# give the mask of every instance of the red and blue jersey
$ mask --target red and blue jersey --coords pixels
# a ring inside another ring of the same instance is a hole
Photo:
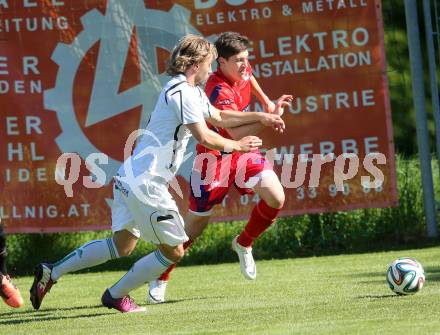
[[[192,186],[189,204],[190,211],[204,215],[210,214],[215,205],[221,203],[229,190],[233,186],[237,189],[240,194],[248,194],[254,192],[246,185],[239,185],[236,183],[237,175],[244,176],[245,184],[250,178],[258,175],[267,169],[272,169],[271,165],[266,163],[264,158],[259,151],[255,151],[251,160],[240,161],[241,153],[237,152],[223,155],[219,151],[210,149],[198,144],[197,147],[197,153],[210,152],[216,156],[216,162],[209,164],[206,160],[202,161],[200,170],[194,169],[192,174],[196,173],[199,174],[201,179],[205,179],[208,173],[214,177],[213,182],[209,185],[200,185],[196,195]],[[246,79],[235,83],[231,82],[219,69],[210,76],[205,87],[205,92],[212,105],[218,109],[223,110],[247,111],[251,98],[251,78],[252,74],[250,64],[247,69],[247,74]],[[210,128],[226,138],[231,138],[225,129],[213,126],[208,124]],[[228,161],[229,158],[229,172],[222,176],[222,168],[224,161]],[[203,156],[196,156],[196,160],[200,158],[203,160]]]
[[[248,109],[251,99],[251,81],[252,71],[250,65],[247,66],[247,75],[246,79],[239,82],[231,82],[222,72],[219,68],[210,76],[205,86],[205,92],[212,105],[218,109],[223,110],[245,111]],[[217,132],[225,138],[231,138],[225,129],[209,125],[211,129]]]
[[[248,108],[251,98],[251,84],[250,80],[252,75],[250,64],[247,68],[247,78],[238,82],[232,82],[223,74],[219,67],[209,78],[205,87],[205,92],[209,99],[212,105],[221,110],[232,110],[243,111]]]

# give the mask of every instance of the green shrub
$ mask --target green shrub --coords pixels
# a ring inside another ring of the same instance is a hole
[[[397,169],[399,205],[394,208],[353,210],[355,211],[307,215],[281,218],[255,242],[254,254],[257,259],[284,258],[330,254],[385,250],[410,246],[414,247],[431,243],[425,236],[425,225],[419,160],[415,159],[405,159],[397,156]],[[9,268],[14,274],[29,274],[37,263],[44,261],[52,262],[60,259],[77,247],[91,240],[104,238],[110,236],[111,231],[47,234],[15,234],[8,236]],[[234,222],[210,224],[204,233],[190,249],[182,264],[198,264],[236,261],[236,256],[230,250],[230,244],[233,237],[241,231],[246,222]],[[141,241],[133,254],[128,258],[113,261],[95,268],[99,270],[128,269],[134,261],[154,249],[153,245]],[[437,162],[433,161],[433,167],[436,193],[439,193]]]

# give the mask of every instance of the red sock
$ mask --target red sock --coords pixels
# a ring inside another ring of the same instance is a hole
[[[167,281],[169,280],[170,273],[174,270],[177,264],[178,263],[175,263],[173,264],[167,268],[158,279],[158,280]],[[184,251],[185,250],[186,250],[190,247],[193,242],[190,238],[188,241],[183,244]]]
[[[242,246],[246,247],[250,247],[255,239],[259,237],[274,221],[281,209],[282,208],[273,208],[267,205],[267,204],[264,200],[260,200],[260,201],[254,208],[251,213],[251,215],[247,224],[242,232],[238,237],[237,242]]]

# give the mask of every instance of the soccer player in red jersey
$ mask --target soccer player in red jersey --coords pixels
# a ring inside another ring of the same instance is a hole
[[[191,189],[189,213],[186,218],[185,230],[190,239],[184,245],[185,250],[201,234],[209,222],[214,206],[222,202],[232,185],[242,194],[257,193],[261,199],[252,211],[248,222],[241,234],[235,237],[232,242],[232,247],[239,257],[241,271],[245,278],[252,280],[256,278],[256,267],[252,254],[252,244],[275,220],[284,203],[285,197],[283,188],[277,176],[260,151],[254,151],[250,160],[239,159],[243,154],[237,153],[227,155],[219,151],[209,149],[199,144],[197,148],[197,155],[191,178]],[[292,96],[288,95],[281,96],[275,104],[264,93],[253,76],[248,59],[249,39],[235,32],[226,32],[221,34],[215,44],[218,54],[218,68],[209,78],[205,87],[205,91],[212,105],[221,110],[230,110],[247,111],[253,94],[257,97],[267,113],[273,113],[281,115],[284,107],[288,106]],[[255,135],[265,127],[259,123],[254,123],[226,129],[211,126],[210,128],[226,138],[239,138],[246,135]],[[174,264],[156,280],[150,282],[148,300],[152,303],[160,303],[165,301],[165,292],[170,272],[175,268]],[[208,185],[193,185],[194,178],[205,179],[208,175],[215,176],[214,180]],[[205,153],[215,156],[217,164],[211,164],[202,161]],[[222,163],[230,160],[229,173],[222,173],[221,169]],[[242,184],[237,183],[237,179],[244,179]],[[245,178],[237,178],[238,174]]]

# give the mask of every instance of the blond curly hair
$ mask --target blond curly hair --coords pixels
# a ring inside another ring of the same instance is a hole
[[[180,73],[184,73],[193,65],[203,63],[209,55],[213,55],[213,59],[217,59],[217,52],[214,45],[203,37],[191,34],[188,34],[182,38],[174,48],[167,65],[167,73],[172,76],[176,75]]]

